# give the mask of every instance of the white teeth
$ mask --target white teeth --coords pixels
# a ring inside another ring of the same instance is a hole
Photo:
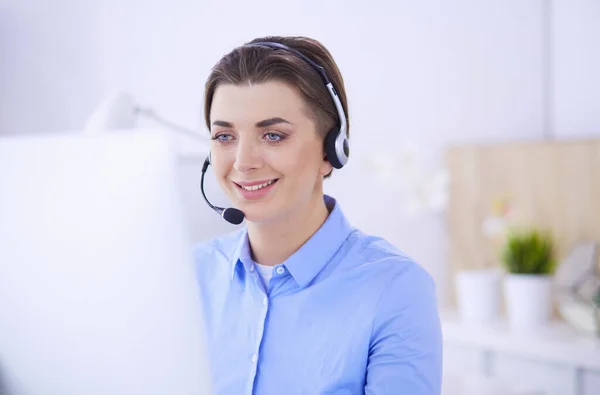
[[[255,191],[263,188],[272,184],[276,180],[272,180],[265,183],[257,185],[249,186],[240,186],[244,189],[250,191]]]

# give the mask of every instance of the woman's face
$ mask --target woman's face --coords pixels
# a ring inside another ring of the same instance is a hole
[[[211,126],[211,161],[219,184],[237,208],[243,211],[247,220],[251,222],[272,222],[292,214],[296,210],[321,198],[323,176],[329,173],[332,168],[328,161],[324,160],[323,139],[317,132],[314,121],[308,116],[308,110],[300,94],[283,82],[271,81],[252,85],[218,85],[213,98],[210,116]]]

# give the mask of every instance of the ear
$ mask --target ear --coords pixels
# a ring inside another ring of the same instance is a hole
[[[333,167],[326,157],[324,157],[323,161],[320,167],[319,172],[322,177],[324,177],[332,172],[333,168]]]

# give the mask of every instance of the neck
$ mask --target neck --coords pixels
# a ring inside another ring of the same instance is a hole
[[[252,256],[255,261],[263,265],[273,266],[282,263],[300,248],[320,228],[327,218],[329,213],[324,201],[322,191],[314,196],[302,206],[286,217],[278,221],[270,223],[248,223],[248,236],[252,252]]]

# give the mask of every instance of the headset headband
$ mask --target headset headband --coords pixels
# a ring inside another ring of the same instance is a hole
[[[337,91],[328,77],[324,68],[313,61],[308,57],[299,51],[280,43],[274,42],[257,42],[248,44],[243,46],[256,46],[267,47],[276,49],[280,49],[291,52],[295,54],[304,60],[314,68],[319,74],[325,85],[333,91],[333,99],[337,109],[341,124],[343,124],[343,131],[346,132],[346,116],[338,96]]]
[[[243,46],[255,46],[266,47],[275,49],[279,49],[290,52],[300,57],[315,69],[319,74],[323,82],[328,90],[336,108],[340,122],[340,128],[333,133],[329,132],[326,141],[326,147],[328,156],[334,167],[341,168],[347,163],[349,154],[349,146],[347,138],[347,126],[346,115],[336,90],[331,81],[330,81],[324,68],[313,61],[308,57],[297,50],[280,43],[274,42],[253,42]]]

